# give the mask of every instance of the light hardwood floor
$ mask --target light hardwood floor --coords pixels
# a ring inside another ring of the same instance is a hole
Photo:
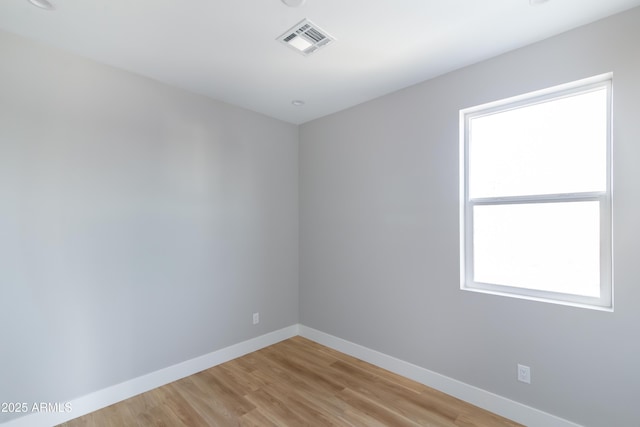
[[[301,337],[295,337],[140,395],[61,425],[67,427],[165,426],[169,427],[226,426],[367,426],[492,427],[509,427],[522,426],[413,381],[384,370]]]

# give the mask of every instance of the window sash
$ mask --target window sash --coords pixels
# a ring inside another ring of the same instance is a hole
[[[611,290],[611,264],[610,250],[611,244],[610,233],[607,227],[610,222],[609,198],[606,193],[580,193],[557,195],[548,195],[525,197],[486,198],[482,199],[470,200],[466,207],[465,217],[466,221],[465,246],[465,272],[463,289],[483,291],[490,293],[557,303],[571,303],[575,305],[591,306],[607,308],[611,306],[612,297]],[[599,233],[600,241],[600,275],[599,280],[600,298],[574,294],[524,288],[525,287],[509,286],[475,281],[474,260],[474,219],[473,214],[475,206],[492,205],[554,203],[577,202],[585,202],[588,201],[598,202],[600,213]]]

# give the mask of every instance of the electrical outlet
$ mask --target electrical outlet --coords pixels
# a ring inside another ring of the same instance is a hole
[[[253,313],[253,323],[254,325],[258,324],[260,320],[259,317],[259,312],[255,312],[257,313]]]
[[[531,367],[519,364],[517,366],[517,373],[518,381],[529,384],[531,383],[531,373],[530,368]]]

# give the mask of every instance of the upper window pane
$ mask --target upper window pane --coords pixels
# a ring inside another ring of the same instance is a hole
[[[600,191],[606,191],[607,113],[607,88],[599,88],[588,92],[581,93],[471,118],[469,125],[469,198],[520,196]]]

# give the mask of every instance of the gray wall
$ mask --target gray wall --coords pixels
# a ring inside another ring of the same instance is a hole
[[[640,298],[638,250],[640,208],[638,160],[640,156],[640,8],[621,14],[301,126],[300,167],[301,276],[300,299],[301,323],[587,426],[638,426],[640,386]],[[610,71],[614,72],[614,192],[615,312],[610,313],[459,291],[458,168],[458,115],[459,109]],[[516,382],[516,363],[532,366],[532,385]]]
[[[298,127],[169,87],[153,81],[73,56],[0,32],[0,326],[0,402],[62,402],[298,322]],[[261,311],[261,324],[252,326],[253,311]],[[0,423],[12,417],[1,414]]]

